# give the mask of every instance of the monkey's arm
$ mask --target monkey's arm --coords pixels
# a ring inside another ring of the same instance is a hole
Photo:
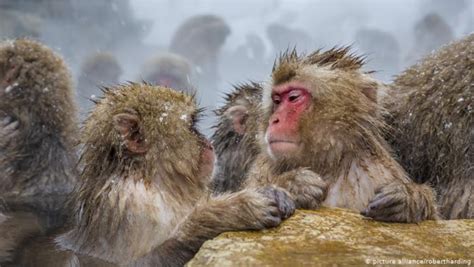
[[[223,232],[241,230],[257,230],[276,226],[280,224],[282,220],[287,218],[294,213],[294,204],[284,191],[271,187],[256,189],[249,189],[230,194],[222,195],[208,199],[197,204],[195,208],[177,227],[171,237],[146,256],[131,264],[133,266],[182,266],[192,258],[204,242],[215,237]]]
[[[388,184],[381,187],[375,192],[375,196],[369,203],[368,207],[361,214],[376,220],[392,222],[397,222],[416,223],[424,220],[437,219],[438,217],[435,195],[431,187],[427,185],[413,183],[409,181],[403,182],[396,181]]]
[[[287,190],[295,203],[296,208],[307,209],[318,209],[327,196],[328,185],[318,174],[306,168],[299,168],[279,174],[274,174],[269,171],[265,162],[259,159],[249,172],[249,176],[247,184],[247,187],[251,187],[273,185]]]

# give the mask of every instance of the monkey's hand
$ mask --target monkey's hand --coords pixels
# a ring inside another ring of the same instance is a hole
[[[257,221],[261,221],[260,222],[255,229],[263,228],[272,227],[276,226],[280,224],[281,220],[285,219],[289,217],[294,213],[295,209],[295,203],[285,191],[277,187],[267,186],[256,190],[261,195],[256,197],[254,204],[258,204],[252,207],[253,211],[256,216]],[[262,200],[258,200],[259,197]],[[258,206],[263,205],[260,207]]]
[[[282,220],[287,218],[293,214],[295,210],[295,205],[291,198],[283,189],[272,186],[265,187],[245,189],[236,193],[224,194],[213,197],[206,202],[199,204],[189,218],[192,221],[206,221],[209,225],[209,230],[215,231],[215,235],[225,231],[244,230],[257,230],[276,226],[280,224]],[[201,227],[205,224],[202,222]]]
[[[11,140],[13,138],[19,133],[19,122],[10,116],[0,116],[0,148],[2,148],[8,144]]]
[[[235,193],[219,195],[198,203],[195,208],[177,227],[171,237],[149,254],[130,264],[130,266],[182,266],[193,257],[205,241],[215,237],[221,233],[227,231],[250,230],[256,230],[276,226],[280,224],[282,220],[292,215],[295,211],[295,207],[293,202],[286,192],[280,188],[268,186],[266,187],[246,189]]]
[[[279,180],[278,185],[282,186],[284,189],[288,190],[292,197],[295,202],[296,208],[307,209],[316,209],[320,207],[322,202],[324,201],[327,195],[327,191],[328,187],[327,183],[317,174],[310,170],[306,169],[299,169],[291,171],[282,174],[278,179]]]
[[[425,220],[438,218],[436,208],[433,190],[429,186],[412,183],[406,183],[394,182],[383,186],[376,190],[374,198],[369,203],[368,207],[360,214],[380,221],[393,222],[416,223]]]
[[[222,226],[229,229],[226,230],[258,230],[278,226],[282,220],[287,218],[293,214],[295,210],[295,204],[288,194],[283,189],[272,186],[265,186],[265,187],[250,189],[246,189],[236,193],[230,194],[226,206],[227,218],[231,218],[232,224]]]

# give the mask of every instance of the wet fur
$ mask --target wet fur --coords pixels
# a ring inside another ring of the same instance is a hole
[[[235,86],[233,92],[227,95],[225,100],[227,104],[215,111],[218,121],[214,127],[215,131],[211,138],[216,155],[216,161],[214,171],[212,178],[211,189],[214,193],[231,192],[235,192],[241,188],[247,173],[260,149],[258,145],[255,141],[257,132],[258,110],[261,101],[262,85],[252,82]],[[236,107],[245,110],[245,114],[240,122],[244,132],[238,132],[233,124],[235,118],[229,111]]]
[[[64,205],[67,195],[71,192],[76,181],[76,158],[74,146],[77,141],[76,110],[73,98],[74,94],[69,71],[61,58],[47,47],[35,41],[27,39],[0,42],[0,140],[0,200],[3,204],[1,210],[8,219],[4,222],[0,222],[0,262],[10,260],[14,251],[27,237],[56,229],[65,223],[68,213]],[[15,229],[11,229],[11,221],[17,224]]]
[[[386,137],[394,148],[402,164],[413,179],[420,183],[430,183],[436,190],[440,212],[445,219],[474,218],[474,151],[473,147],[474,133],[474,118],[473,114],[474,104],[474,77],[473,73],[474,57],[474,33],[460,40],[443,47],[400,74],[388,88],[386,94],[381,99],[389,112],[386,116],[386,122],[395,130]]]
[[[74,221],[72,227],[64,232],[46,239],[38,239],[31,243],[18,260],[23,266],[66,266],[70,264],[145,266],[181,266],[191,259],[203,242],[225,231],[265,228],[275,226],[294,212],[294,205],[284,191],[271,187],[249,189],[230,194],[210,196],[208,192],[209,174],[201,174],[206,162],[201,162],[201,153],[207,145],[202,135],[194,129],[199,113],[193,97],[168,88],[133,83],[105,90],[105,97],[98,103],[96,108],[86,121],[82,134],[83,149],[81,159],[83,170],[78,188],[74,193]],[[137,125],[129,124],[132,135],[125,135],[116,128],[118,114],[124,118],[138,118]],[[141,142],[147,150],[134,151],[129,142]],[[52,263],[50,257],[58,258]]]
[[[264,87],[262,117],[259,132],[259,138],[262,151],[249,173],[248,186],[272,184],[288,189],[296,203],[296,207],[318,208],[321,204],[336,207],[343,207],[358,211],[372,218],[384,221],[413,222],[437,217],[433,193],[429,186],[413,184],[403,169],[392,156],[390,148],[384,139],[385,125],[380,115],[384,112],[382,107],[376,102],[378,83],[360,70],[363,64],[363,58],[349,54],[349,47],[331,49],[323,52],[319,50],[306,56],[300,56],[294,51],[288,51],[279,58],[274,67],[271,83]],[[273,109],[271,98],[272,86],[293,81],[298,81],[308,85],[312,95],[312,106],[301,116],[299,133],[303,144],[301,153],[291,158],[284,156],[276,158],[268,151],[265,135]],[[313,183],[306,182],[308,175],[305,169],[313,172]],[[384,193],[383,188],[394,189]],[[373,200],[379,200],[371,206]],[[320,201],[304,201],[309,199]],[[304,200],[299,203],[298,198]]]

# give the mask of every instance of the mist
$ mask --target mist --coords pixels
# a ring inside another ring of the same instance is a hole
[[[140,0],[110,0],[92,1],[66,0],[62,1],[44,0],[0,0],[0,39],[26,36],[38,39],[51,47],[63,56],[71,69],[74,81],[78,82],[85,59],[94,53],[107,52],[115,57],[120,70],[113,81],[102,81],[108,83],[144,80],[144,64],[157,55],[171,51],[170,45],[178,28],[191,17],[199,15],[215,15],[221,18],[230,29],[224,36],[222,45],[213,51],[209,75],[202,75],[203,66],[191,60],[192,74],[187,77],[194,86],[201,106],[205,107],[210,118],[203,122],[202,129],[209,135],[212,122],[212,110],[222,104],[224,94],[232,89],[232,85],[249,81],[263,82],[268,79],[276,56],[284,50],[296,47],[298,51],[308,53],[319,48],[325,49],[337,46],[351,45],[354,53],[366,56],[367,62],[365,69],[384,82],[390,82],[394,76],[432,50],[473,31],[474,26],[472,1],[464,0],[445,1],[439,0],[360,0],[356,1],[348,0],[317,1],[305,0],[222,1],[216,0],[162,0],[158,1]],[[81,100],[91,97],[78,89],[78,101],[81,105],[83,114],[88,112]]]

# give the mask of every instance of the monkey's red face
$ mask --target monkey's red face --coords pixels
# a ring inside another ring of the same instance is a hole
[[[293,155],[301,150],[301,139],[299,133],[299,124],[301,116],[308,108],[311,104],[311,99],[312,97],[307,88],[304,84],[296,82],[291,82],[273,87],[272,92],[273,112],[269,119],[268,126],[265,137],[271,154],[276,157],[288,155]]]
[[[179,87],[181,87],[181,84],[179,83],[177,78],[172,75],[166,74],[161,74],[157,76],[155,80],[156,80],[156,84],[159,85],[166,87],[178,89],[183,89]]]

